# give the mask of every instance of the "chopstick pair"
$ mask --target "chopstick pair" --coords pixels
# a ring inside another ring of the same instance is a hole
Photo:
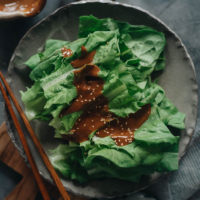
[[[23,111],[13,93],[3,75],[0,70],[0,77],[3,82],[5,87],[11,98],[14,104],[24,123],[26,127],[29,132],[32,139],[45,164],[51,175],[60,193],[64,200],[70,200],[70,199],[61,181],[53,167],[46,154],[43,148],[33,130],[30,124]],[[28,159],[41,192],[44,199],[45,200],[51,200],[48,193],[43,181],[43,180],[40,175],[37,167],[34,160],[29,148],[27,142],[23,133],[20,125],[15,114],[9,99],[4,89],[3,85],[0,80],[0,89],[4,98],[6,104],[10,113],[18,133],[23,146]]]

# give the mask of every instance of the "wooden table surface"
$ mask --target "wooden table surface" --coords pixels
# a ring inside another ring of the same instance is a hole
[[[37,193],[38,195],[39,189],[31,169],[27,166],[23,159],[16,148],[15,147],[7,133],[5,121],[0,127],[0,161],[1,161],[21,175],[22,175],[22,179],[17,185],[5,199],[6,200],[35,200]],[[59,192],[56,187],[46,181],[45,180],[45,184],[50,195],[52,197],[58,200],[62,200],[62,198],[59,193]],[[87,200],[87,198],[79,197],[69,194],[71,200]]]

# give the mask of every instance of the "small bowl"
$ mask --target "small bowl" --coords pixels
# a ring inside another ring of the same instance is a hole
[[[46,0],[29,0],[29,5],[26,4],[28,3],[23,3],[23,1],[22,0],[20,5],[20,3],[15,3],[7,1],[5,4],[5,6],[3,9],[3,3],[5,2],[0,3],[0,20],[8,20],[25,17],[30,17],[38,14],[44,7],[46,3]]]

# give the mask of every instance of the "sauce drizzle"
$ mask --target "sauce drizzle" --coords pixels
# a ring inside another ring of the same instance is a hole
[[[96,132],[96,135],[99,137],[105,137],[109,135],[110,135],[113,140],[114,138],[115,143],[119,146],[124,146],[134,141],[134,131],[136,131],[148,118],[150,114],[151,110],[151,106],[152,105],[148,104],[144,106],[134,114],[130,114],[129,117],[124,118],[116,116],[116,119],[106,124],[103,128]]]
[[[76,67],[76,69],[81,67],[84,66],[84,65],[92,62],[96,52],[96,50],[92,51],[93,52],[88,52],[86,48],[83,46],[81,46],[81,56],[77,59],[71,62],[71,64],[75,69]]]
[[[73,101],[70,107],[63,110],[61,112],[59,116],[61,117],[67,114],[68,114],[82,110],[86,110],[90,109],[96,105],[101,100],[103,96],[102,95],[103,86],[105,82],[100,78],[99,79],[98,74],[100,70],[96,65],[92,64],[87,64],[89,65],[86,65],[80,69],[73,72],[74,74],[74,79],[73,83],[76,88],[77,93],[77,97],[75,101]]]
[[[150,114],[151,110],[151,104],[144,105],[140,110],[133,114],[131,114],[125,118],[119,117],[109,111],[109,103],[107,99],[102,95],[103,87],[105,83],[104,80],[97,76],[100,70],[95,64],[90,63],[78,70],[74,71],[75,78],[73,83],[76,88],[77,92],[77,97],[72,103],[70,107],[65,109],[61,111],[59,117],[75,112],[82,110],[83,112],[73,126],[71,131],[73,134],[66,135],[62,135],[63,139],[79,143],[83,142],[88,140],[88,136],[93,132],[96,131],[96,136],[101,137],[105,137],[110,136],[115,142],[119,146],[124,146],[134,141],[134,131],[138,129],[148,118]]]
[[[61,49],[62,55],[64,58],[72,56],[73,54],[72,50],[68,48],[68,50],[66,47],[62,47]]]

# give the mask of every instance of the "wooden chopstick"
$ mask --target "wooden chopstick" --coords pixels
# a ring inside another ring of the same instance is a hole
[[[3,75],[0,70],[0,77],[2,80],[5,86],[5,87],[9,94],[14,104],[22,119],[23,120],[26,127],[27,128],[32,139],[45,164],[51,175],[59,191],[64,200],[70,200],[70,198],[61,181],[52,165],[47,156],[43,148],[33,130],[27,118],[19,104],[13,93]],[[8,100],[9,102],[9,99]]]
[[[22,131],[21,127],[14,112],[14,111],[5,91],[1,82],[0,83],[0,89],[2,93],[9,111],[10,113],[16,128],[22,144],[24,148],[26,154],[32,169],[34,175],[38,184],[40,190],[44,199],[45,200],[51,200],[43,181],[43,180],[40,175],[37,167],[31,153],[24,135]]]

